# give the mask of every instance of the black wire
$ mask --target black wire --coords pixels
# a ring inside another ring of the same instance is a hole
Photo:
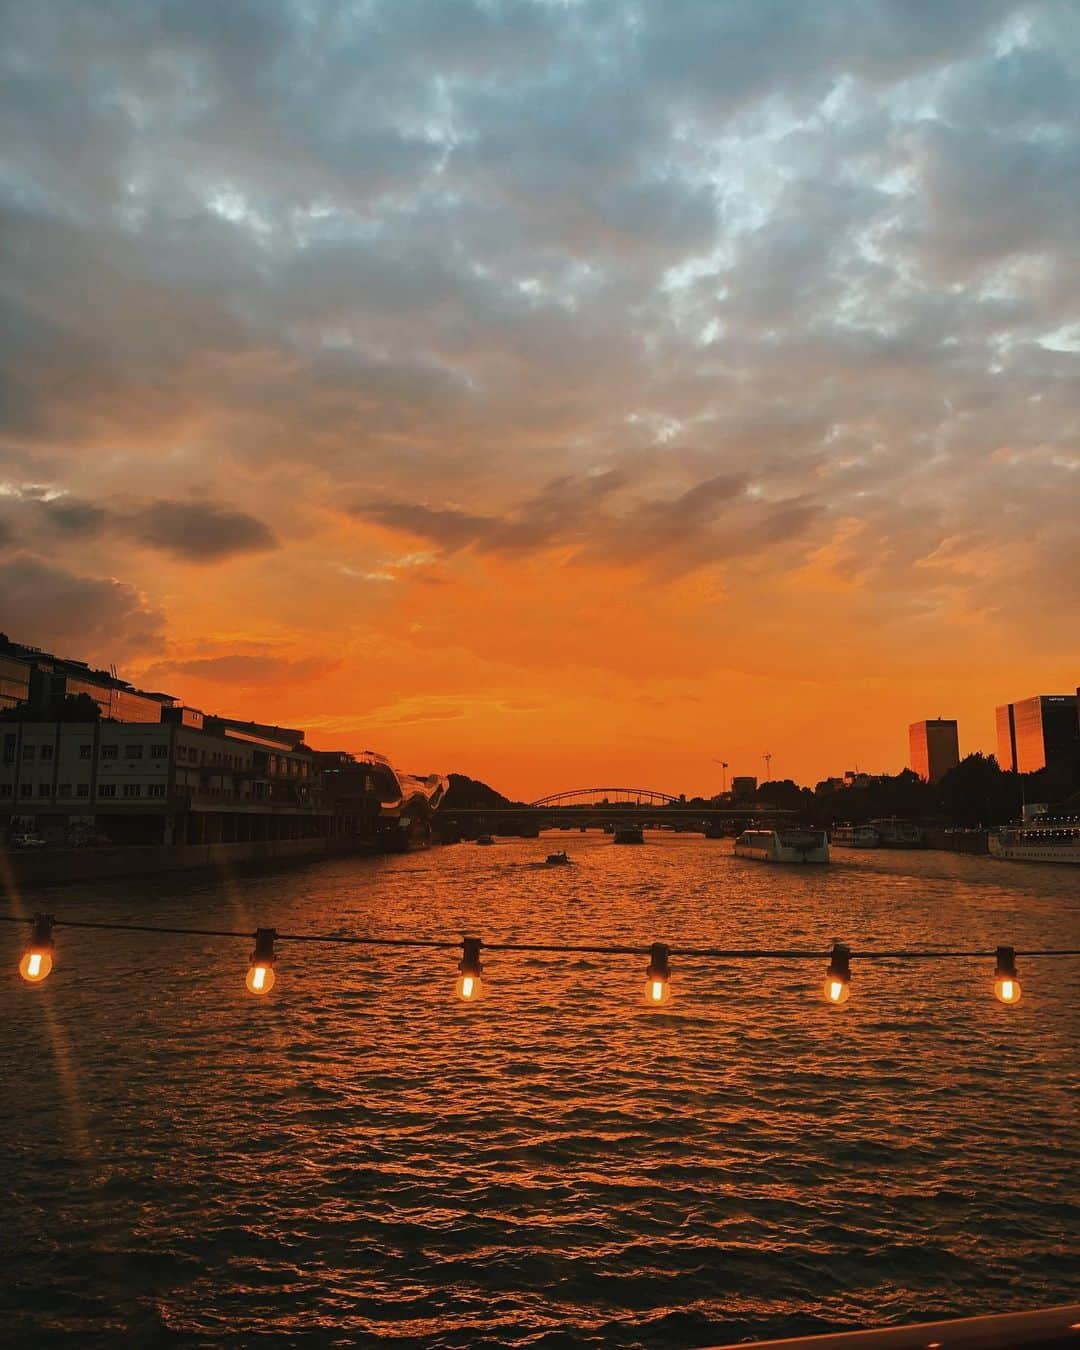
[[[461,940],[379,937],[352,935],[300,934],[274,931],[275,940],[420,949],[456,949],[461,946]],[[824,960],[831,957],[833,950],[687,948],[669,947],[670,953],[681,958],[731,960]],[[651,947],[608,945],[541,944],[506,942],[480,942],[483,950],[563,955],[568,954],[649,956]],[[59,927],[236,938],[254,940],[256,932],[140,924],[57,920],[54,924]],[[968,959],[994,957],[995,950],[932,950],[850,951],[850,959]],[[1014,951],[1017,957],[1079,956],[1080,949],[1034,949]],[[29,923],[33,921],[16,916],[0,915],[0,922]]]

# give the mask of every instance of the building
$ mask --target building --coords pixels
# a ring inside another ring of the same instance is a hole
[[[996,723],[999,766],[1004,770],[1030,774],[1051,766],[1070,763],[1076,755],[1080,734],[1078,707],[1080,696],[1079,690],[1078,694],[1058,695],[1038,695],[996,708]]]
[[[178,701],[168,694],[138,690],[112,673],[94,669],[84,662],[58,657],[40,649],[13,642],[0,633],[0,709],[14,707],[25,702],[44,720],[50,720],[66,697],[86,695],[97,704],[102,717],[122,722],[161,722],[163,709],[176,705]]]
[[[396,772],[385,758],[368,751],[361,758],[341,751],[318,755],[305,744],[304,730],[204,714],[170,695],[139,690],[112,674],[12,642],[0,633],[0,836],[39,833],[53,846],[89,844],[196,845],[360,836],[394,849],[428,836],[431,812],[437,808],[449,784],[440,774],[421,778]]]
[[[369,750],[359,756],[343,751],[315,751],[315,762],[323,799],[331,809],[343,832],[361,834],[374,839],[387,851],[402,851],[414,840],[429,838],[431,813],[438,808],[448,788],[448,779],[443,775],[414,776],[397,771],[386,757]]]
[[[97,722],[23,721],[0,723],[0,830],[38,832],[55,845],[105,842],[120,844],[202,844],[317,837],[333,833],[332,813],[323,806],[316,788],[312,751],[302,744],[302,733],[213,718],[199,728],[177,719],[166,722]]]
[[[733,776],[731,784],[732,797],[737,800],[744,800],[753,798],[756,794],[757,788],[757,776]]]
[[[910,768],[925,781],[935,785],[950,770],[959,764],[958,727],[955,719],[928,719],[909,725]]]

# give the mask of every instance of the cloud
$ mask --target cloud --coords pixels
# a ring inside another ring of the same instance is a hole
[[[147,676],[153,679],[164,678],[175,679],[177,675],[187,675],[214,683],[249,685],[275,684],[280,685],[305,683],[317,679],[336,667],[338,663],[320,658],[294,659],[270,655],[242,654],[229,654],[220,656],[166,661],[157,663],[148,670]]]
[[[274,534],[265,524],[250,514],[205,503],[162,500],[127,513],[123,518],[123,527],[138,541],[150,547],[160,549],[188,562],[203,563],[215,562],[238,555],[275,549],[279,546]]]
[[[81,657],[101,660],[135,655],[152,648],[162,637],[164,618],[133,586],[116,580],[75,574],[23,554],[0,564],[0,627],[14,638],[48,648],[72,651]]]
[[[738,475],[723,474],[698,482],[669,499],[627,494],[636,477],[624,468],[583,479],[563,476],[500,516],[480,516],[452,506],[432,507],[422,503],[374,502],[352,508],[355,515],[435,546],[446,555],[469,549],[477,553],[511,557],[557,549],[569,550],[573,561],[598,565],[641,566],[671,578],[724,559],[753,554],[801,537],[821,516],[824,508],[808,496],[766,502],[750,494],[748,480]]]
[[[7,498],[30,509],[29,538],[41,533],[73,540],[98,537],[125,538],[196,564],[216,563],[240,555],[276,549],[280,546],[270,527],[252,515],[209,502],[161,499],[134,506],[100,504],[59,492],[46,492],[40,489],[25,489]],[[19,520],[17,509],[13,519]]]

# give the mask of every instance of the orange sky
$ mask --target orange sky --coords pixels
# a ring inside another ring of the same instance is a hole
[[[76,44],[33,6],[16,16],[11,45],[24,76],[9,108],[11,174],[0,183],[3,421],[0,442],[0,625],[14,637],[105,664],[209,710],[303,726],[318,748],[379,749],[410,771],[460,770],[524,798],[575,786],[624,784],[710,794],[728,772],[797,778],[903,768],[910,720],[957,716],[962,751],[992,750],[995,703],[1080,684],[1080,480],[1076,253],[1077,56],[1059,8],[1003,4],[969,16],[904,14],[881,0],[879,24],[839,35],[829,4],[774,30],[770,7],[748,3],[627,20],[618,7],[446,10],[415,26],[397,6],[307,42],[300,7],[251,12],[234,30],[194,3],[183,26],[153,12],[131,29],[88,4]]]

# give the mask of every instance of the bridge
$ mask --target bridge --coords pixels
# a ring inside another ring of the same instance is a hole
[[[609,806],[615,804],[665,806],[678,803],[678,798],[658,790],[628,787],[597,787],[574,789],[548,795],[530,803],[530,808],[538,808],[589,805]]]
[[[611,786],[565,790],[544,796],[528,804],[469,808],[445,807],[435,814],[436,832],[446,836],[456,832],[467,839],[481,833],[534,837],[543,829],[598,829],[625,823],[699,833],[708,829],[732,834],[750,819],[765,820],[793,813],[765,806],[697,801],[693,804],[656,789]]]

